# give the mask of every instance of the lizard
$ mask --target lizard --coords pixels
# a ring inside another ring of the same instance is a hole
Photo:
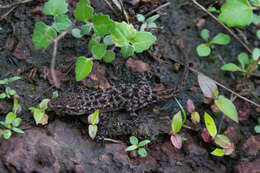
[[[53,99],[48,103],[48,107],[53,111],[58,114],[77,115],[91,114],[98,109],[100,113],[110,112],[119,110],[124,109],[131,114],[129,116],[137,116],[136,111],[147,106],[151,104],[158,103],[162,102],[177,96],[179,92],[183,89],[185,84],[188,77],[188,73],[189,69],[187,59],[187,57],[183,51],[181,50],[184,56],[184,71],[181,79],[179,83],[176,87],[157,91],[152,88],[143,76],[138,83],[132,84],[123,84],[116,86],[93,92],[89,94],[85,94],[71,93]]]

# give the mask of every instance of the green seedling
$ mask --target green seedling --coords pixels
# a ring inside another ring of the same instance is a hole
[[[0,129],[0,135],[2,135],[4,139],[9,139],[11,137],[12,133],[12,131],[18,133],[24,133],[24,131],[17,127],[21,126],[20,125],[22,120],[20,119],[22,118],[17,118],[16,112],[17,112],[19,106],[18,104],[18,100],[16,99],[14,99],[13,112],[10,112],[6,115],[5,120],[6,121],[0,121],[0,125],[1,125],[6,129]]]
[[[145,31],[145,29],[149,29],[156,28],[157,26],[155,22],[155,20],[156,20],[161,16],[158,14],[154,15],[146,19],[145,20],[145,16],[141,14],[137,14],[136,17],[139,22],[142,22],[142,24],[140,28],[140,31]]]
[[[120,52],[124,58],[131,56],[135,53],[140,53],[150,48],[150,47],[157,39],[149,32],[141,31],[137,31],[132,24],[129,24],[125,22],[114,22],[109,16],[100,13],[96,14],[90,4],[90,0],[80,0],[77,4],[75,9],[73,12],[75,20],[84,23],[82,26],[78,27],[75,26],[66,13],[68,12],[68,3],[64,0],[49,0],[44,4],[43,11],[44,15],[50,15],[54,17],[54,23],[50,26],[42,22],[36,22],[33,34],[32,41],[36,50],[41,49],[45,49],[49,47],[57,37],[62,36],[71,30],[71,34],[76,38],[83,38],[83,36],[88,36],[91,38],[88,44],[88,48],[92,55],[93,56],[87,58],[83,56],[81,56],[77,59],[75,71],[76,81],[83,80],[91,72],[93,64],[93,60],[102,60],[107,63],[112,62],[115,58],[114,48],[116,47],[120,48]],[[150,18],[147,22],[151,23],[156,19]]]
[[[16,93],[17,92],[9,87],[6,87],[5,90],[5,92],[0,94],[0,99],[11,98],[11,96],[15,95]]]
[[[257,134],[259,134],[260,132],[260,117],[256,120],[258,120],[258,125],[255,126],[254,129]]]
[[[238,55],[237,60],[239,61],[240,65],[237,65],[233,63],[228,63],[222,66],[221,69],[221,70],[225,71],[229,71],[236,72],[234,71],[241,72],[242,72],[243,76],[249,70],[255,61],[258,57],[260,53],[260,49],[256,48],[253,52],[253,57],[251,58],[249,58],[248,54],[243,52]],[[253,71],[255,71],[257,70],[259,65],[256,65]]]
[[[96,110],[94,113],[88,116],[88,121],[90,125],[88,126],[89,132],[88,130],[89,134],[89,135],[93,141],[95,139],[98,129],[97,123],[98,125],[99,121],[99,110]]]
[[[29,110],[31,110],[33,112],[33,116],[36,124],[46,124],[45,122],[43,123],[44,117],[48,116],[45,113],[45,112],[48,108],[48,101],[49,103],[50,99],[43,99],[40,104],[36,107],[30,107]]]
[[[146,145],[150,143],[150,140],[144,140],[140,142],[138,140],[135,136],[131,136],[129,139],[131,144],[131,146],[129,146],[124,150],[127,152],[135,150],[137,150],[138,155],[141,157],[145,157],[147,156],[147,152],[145,148],[144,149],[145,145]]]
[[[230,36],[222,33],[217,34],[210,42],[209,39],[209,30],[205,29],[203,29],[200,34],[201,38],[205,41],[207,42],[199,45],[198,45],[196,49],[197,53],[200,57],[204,57],[209,56],[211,52],[211,48],[215,48],[214,47],[215,44],[220,45],[225,45],[229,44],[230,40]]]
[[[205,111],[204,118],[206,127],[210,135],[214,140],[215,144],[223,148],[217,148],[213,151],[210,153],[213,155],[218,156],[231,155],[234,150],[234,144],[230,142],[230,141],[225,135],[221,134],[217,134],[217,130],[216,125],[213,118],[207,113]]]

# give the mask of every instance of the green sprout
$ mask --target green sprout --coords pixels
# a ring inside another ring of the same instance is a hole
[[[145,20],[145,16],[141,14],[137,14],[136,17],[139,22],[142,22],[142,24],[140,28],[140,31],[145,31],[145,29],[149,29],[156,28],[157,26],[155,22],[154,21],[158,19],[160,16],[159,14],[154,15],[146,19]]]
[[[96,136],[98,130],[98,126],[97,125],[99,122],[99,110],[96,110],[93,114],[89,115],[88,120],[88,121],[90,124],[88,127],[89,131],[87,132],[89,132],[89,136],[90,136],[92,140],[94,140]]]
[[[129,139],[131,144],[131,146],[128,146],[125,150],[126,152],[133,151],[137,149],[138,149],[137,152],[140,157],[145,157],[147,156],[147,152],[145,148],[144,149],[145,145],[146,145],[150,143],[150,140],[144,140],[140,142],[138,140],[135,136],[131,136]]]
[[[51,100],[49,99],[43,99],[40,104],[36,107],[30,107],[29,110],[31,110],[33,112],[33,116],[36,124],[45,124],[43,123],[42,122],[42,121],[44,117],[45,116],[46,116],[45,112],[48,108],[48,102]]]

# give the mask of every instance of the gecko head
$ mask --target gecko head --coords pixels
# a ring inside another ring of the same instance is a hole
[[[70,93],[65,94],[67,95],[62,95],[56,98],[52,99],[51,100],[48,104],[48,107],[53,111],[59,115],[69,114],[70,115],[79,115],[83,114],[79,111],[82,110],[80,107],[81,106],[79,100],[80,100],[76,94]]]

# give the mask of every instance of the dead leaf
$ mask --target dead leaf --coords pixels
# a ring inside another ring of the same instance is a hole
[[[187,107],[187,111],[191,114],[191,113],[195,112],[195,106],[192,100],[190,99],[188,99],[186,103]]]
[[[29,57],[31,57],[31,55],[30,51],[26,45],[23,40],[20,40],[15,49],[13,53],[13,54],[16,58],[21,60],[25,60]]]
[[[232,143],[236,144],[241,141],[243,136],[241,134],[239,130],[232,126],[227,126],[229,127],[225,130],[224,135],[225,135],[229,138]]]
[[[161,83],[159,84],[155,84],[155,85],[152,89],[152,91],[161,91],[165,89],[165,86]]]
[[[249,103],[240,99],[236,99],[234,102],[235,107],[237,108],[238,114],[238,119],[240,123],[244,123],[247,122],[250,116],[251,112],[251,107]]]
[[[252,136],[241,146],[240,150],[245,151],[246,151],[247,154],[252,156],[256,156],[260,149],[260,135],[256,135],[258,136]]]
[[[204,97],[205,97],[209,98],[214,99],[217,89],[217,86],[213,80],[204,75],[200,73],[198,76],[198,82],[201,89],[203,93]]]
[[[211,137],[207,129],[208,128],[204,128],[201,134],[201,136],[204,142],[209,143],[214,143],[214,138],[213,140],[212,135]]]
[[[132,72],[136,73],[140,73],[148,71],[150,71],[150,66],[146,63],[140,60],[134,60],[133,58],[129,58],[126,63],[127,67],[131,69]]]
[[[39,122],[38,124],[44,125],[48,124],[48,115],[46,113]]]

